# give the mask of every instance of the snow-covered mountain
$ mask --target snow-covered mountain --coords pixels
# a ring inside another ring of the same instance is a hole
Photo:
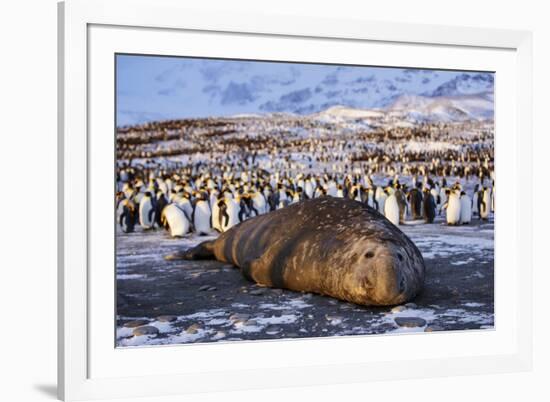
[[[486,93],[492,93],[494,89],[494,78],[493,74],[487,73],[477,73],[473,74],[469,73],[463,73],[442,84],[432,91],[424,94],[432,97],[437,96],[447,96],[468,95]]]
[[[386,109],[391,112],[398,112],[407,117],[408,120],[423,121],[442,121],[442,122],[492,119],[494,114],[494,105],[493,100],[484,93],[480,94],[441,96],[404,95],[396,99],[394,103]]]
[[[117,122],[119,126],[155,120],[197,117],[282,113],[307,115],[320,113],[333,108],[403,111],[410,107],[409,117],[418,116],[420,120],[441,118],[462,120],[470,116],[481,118],[492,116],[492,98],[494,78],[492,73],[464,72],[438,70],[345,66],[270,62],[136,56],[117,56]],[[334,117],[335,110],[328,114]]]

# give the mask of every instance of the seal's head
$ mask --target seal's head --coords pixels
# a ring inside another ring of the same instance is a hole
[[[365,242],[360,242],[353,247],[355,260],[350,266],[344,285],[349,300],[355,303],[363,305],[397,305],[411,299],[420,291],[422,284],[419,278],[423,277],[424,263],[420,254],[416,255],[416,249],[398,244],[401,242],[370,240]]]

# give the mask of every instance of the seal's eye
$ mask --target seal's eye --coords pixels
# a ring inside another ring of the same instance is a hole
[[[403,261],[403,255],[400,253],[398,253],[397,256],[400,261]]]
[[[368,251],[365,255],[366,258],[370,258],[374,257],[374,253],[372,251]]]

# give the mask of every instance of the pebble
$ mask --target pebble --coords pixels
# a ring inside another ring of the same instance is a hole
[[[153,326],[145,325],[147,326],[142,326],[138,327],[133,330],[133,334],[134,336],[153,335],[157,335],[159,332],[158,328],[157,328]]]
[[[299,337],[299,334],[295,332],[289,332],[285,334],[286,337],[291,338],[295,338]]]
[[[342,317],[344,316],[335,315],[331,314],[327,314],[326,316],[325,314],[325,318],[333,324],[338,324],[342,322],[344,318]]]
[[[193,324],[187,328],[186,331],[187,333],[191,334],[195,334],[197,333],[199,329],[201,329],[200,325],[196,324]]]
[[[157,319],[160,322],[173,322],[177,320],[177,317],[173,315],[160,315],[162,316],[158,316]]]
[[[209,289],[211,287],[208,285],[204,285],[200,287],[199,286],[199,291],[205,291]]]
[[[264,294],[265,293],[265,289],[257,289],[250,291],[249,294],[252,295],[259,296]]]
[[[275,325],[271,325],[267,327],[265,332],[269,335],[274,335],[280,333],[282,330],[283,329],[279,326]]]
[[[279,295],[280,295],[284,292],[283,291],[282,289],[272,289],[272,291],[271,289],[272,293]]]
[[[129,328],[134,328],[146,325],[149,322],[146,320],[132,320],[134,321],[130,321],[123,324],[124,327]]]
[[[435,325],[429,325],[431,326],[426,327],[424,331],[424,332],[428,332],[443,331],[444,329],[445,328]]]
[[[395,320],[396,324],[402,327],[412,328],[415,327],[421,327],[426,325],[427,324],[426,320],[423,319],[418,317],[397,317],[393,320]]]
[[[213,286],[210,287],[206,290],[211,291],[216,291],[217,289],[217,287]]]
[[[245,321],[249,319],[251,315],[247,314],[241,313],[236,313],[231,315],[230,314],[229,320],[232,321],[242,320]]]
[[[253,326],[258,325],[258,322],[256,320],[252,319],[245,321],[244,324],[246,326]]]
[[[411,303],[407,303],[406,302],[405,307],[410,309],[414,309],[418,307],[417,304],[410,302]]]
[[[399,306],[394,307],[391,309],[391,313],[398,313],[403,311],[408,307],[401,305]]]

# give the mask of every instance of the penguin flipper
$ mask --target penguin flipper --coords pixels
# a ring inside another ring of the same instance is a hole
[[[214,241],[206,241],[201,243],[196,246],[186,250],[167,255],[163,258],[166,260],[209,260],[216,259],[213,251]]]
[[[152,207],[148,213],[148,219],[152,226],[154,225],[155,221],[155,209],[153,208]]]

